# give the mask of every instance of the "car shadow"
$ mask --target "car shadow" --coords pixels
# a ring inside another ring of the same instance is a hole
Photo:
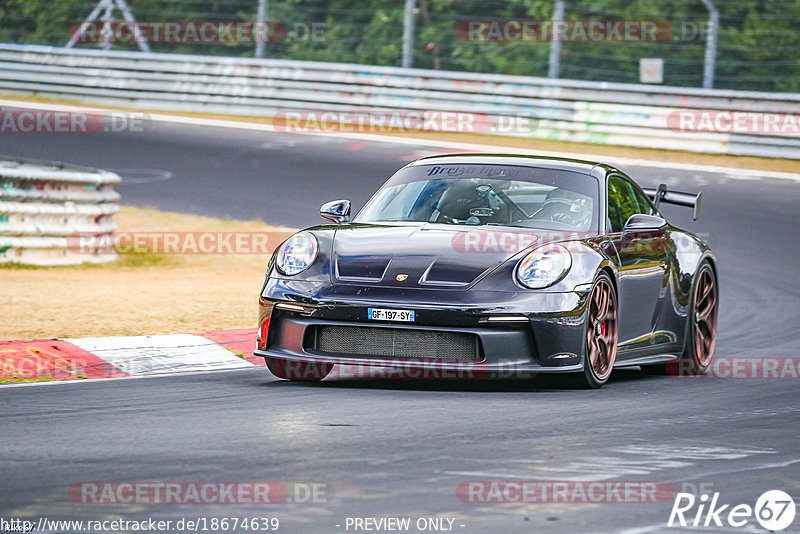
[[[573,384],[565,375],[551,374],[541,374],[528,378],[499,378],[491,377],[475,379],[397,379],[377,377],[351,378],[328,378],[319,382],[306,382],[275,379],[262,385],[272,387],[335,389],[398,390],[459,392],[537,392],[578,391],[583,389]],[[618,383],[642,382],[666,377],[655,377],[647,375],[637,368],[615,370],[606,386]]]

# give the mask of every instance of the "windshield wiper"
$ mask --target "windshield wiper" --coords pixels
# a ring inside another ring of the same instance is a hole
[[[528,228],[528,227],[517,224],[506,223],[488,222],[489,223],[485,223],[485,225],[490,226],[502,226],[520,228]]]

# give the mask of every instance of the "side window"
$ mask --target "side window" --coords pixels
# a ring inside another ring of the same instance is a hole
[[[630,182],[618,176],[611,176],[608,180],[608,214],[611,225],[611,230],[615,232],[621,231],[629,217],[638,213],[643,213],[648,214],[652,211],[650,205],[640,192],[633,187]]]
[[[648,196],[638,187],[632,187],[638,203],[639,209],[638,213],[649,214],[653,215],[657,213],[655,213],[651,203]]]

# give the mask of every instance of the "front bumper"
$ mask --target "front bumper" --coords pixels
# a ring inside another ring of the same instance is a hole
[[[427,368],[464,373],[465,369],[491,374],[559,372],[571,372],[583,369],[587,293],[579,292],[556,293],[524,291],[514,293],[487,291],[439,291],[347,286],[314,287],[313,295],[303,283],[283,280],[267,280],[259,302],[259,334],[257,356],[299,362],[328,363],[368,367]],[[351,354],[346,351],[333,353],[319,350],[314,333],[321,327],[346,327],[391,329],[402,334],[426,331],[475,336],[477,347],[474,359],[452,358],[444,350],[433,357],[419,358],[405,354],[401,348],[391,355]],[[414,309],[416,322],[406,323],[368,320],[366,309],[370,308]]]

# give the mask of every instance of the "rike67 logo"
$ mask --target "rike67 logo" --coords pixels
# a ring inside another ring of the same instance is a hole
[[[773,532],[785,530],[792,524],[795,518],[796,510],[795,502],[789,494],[780,490],[768,490],[757,499],[754,508],[747,504],[732,505],[719,503],[720,492],[716,492],[711,495],[704,494],[697,497],[690,493],[677,493],[669,518],[668,526],[695,527],[730,527],[739,528],[744,527],[754,518],[763,528]]]

